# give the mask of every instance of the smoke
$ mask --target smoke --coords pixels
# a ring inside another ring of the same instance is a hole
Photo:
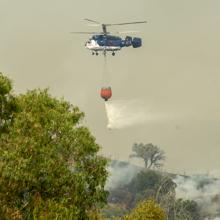
[[[211,173],[213,174],[186,176],[177,176],[173,181],[177,184],[176,191],[176,198],[182,198],[185,200],[193,200],[197,202],[203,220],[220,220],[220,177],[215,173]],[[133,165],[128,162],[113,160],[108,168],[109,176],[106,186],[106,190],[111,190],[121,186],[123,186],[131,182],[131,180],[144,168]]]
[[[136,100],[127,101],[125,100],[118,100],[116,101],[111,101],[105,102],[105,106],[108,120],[108,124],[107,127],[111,129],[119,129],[139,124],[142,124],[147,122],[153,119],[153,116],[151,115],[149,110],[145,104],[140,101]]]
[[[188,177],[181,176],[175,177],[174,181],[177,185],[176,192],[177,198],[181,198],[191,200],[193,200],[197,202],[201,210],[202,215],[202,217],[203,215],[205,220],[220,220],[220,179],[215,175],[209,174],[205,175],[196,175]]]
[[[139,172],[141,168],[137,166],[130,164],[131,163],[121,161],[113,160],[108,168],[109,175],[108,180],[106,184],[106,189],[108,190],[117,188],[117,187],[125,185],[129,183],[135,175]]]

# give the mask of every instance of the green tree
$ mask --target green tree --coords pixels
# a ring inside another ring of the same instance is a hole
[[[128,185],[128,187],[131,192],[138,193],[142,193],[142,191],[152,189],[156,191],[158,186],[159,185],[161,180],[163,177],[161,174],[161,173],[151,170],[142,170],[144,171],[140,171],[132,180]]]
[[[1,134],[7,131],[8,126],[9,126],[13,119],[13,113],[17,111],[17,106],[15,101],[15,97],[12,94],[12,86],[11,81],[0,72],[0,136],[1,138]]]
[[[136,208],[128,215],[122,218],[121,220],[157,220],[166,220],[166,217],[164,212],[154,201],[150,200],[146,201],[145,201],[138,204]]]
[[[134,153],[135,154],[131,154],[130,157],[136,157],[141,158],[144,160],[145,166],[148,169],[155,168],[159,168],[164,164],[162,163],[165,159],[165,156],[164,151],[160,150],[159,147],[154,145],[150,143],[145,145],[142,143],[139,144],[135,143],[132,148],[132,150]]]
[[[175,202],[175,219],[180,220],[188,219],[191,220],[200,220],[201,218],[200,211],[198,205],[195,201],[191,200],[187,200],[179,199]]]
[[[128,213],[128,210],[123,206],[119,204],[109,204],[102,209],[102,214],[105,218],[109,219],[113,219],[117,217],[121,217]]]
[[[106,159],[97,155],[100,148],[95,142],[95,139],[86,127],[80,126],[80,122],[84,115],[78,108],[65,101],[54,98],[49,94],[47,90],[35,90],[16,97],[16,101],[19,111],[13,113],[14,117],[13,122],[8,127],[8,131],[1,135],[0,141],[0,219],[81,219],[85,220],[101,206],[106,202],[107,193],[104,189],[107,173],[105,167],[107,163]],[[3,115],[10,115],[8,108],[3,108]],[[10,91],[11,87],[4,92],[1,94],[6,94]]]

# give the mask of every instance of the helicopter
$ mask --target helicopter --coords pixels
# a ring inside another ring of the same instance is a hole
[[[69,33],[76,34],[92,34],[91,38],[85,43],[85,48],[86,48],[92,51],[92,55],[99,55],[99,52],[103,52],[104,56],[106,56],[107,50],[111,52],[113,56],[115,56],[115,52],[120,50],[124,47],[128,47],[132,46],[134,48],[138,48],[142,46],[142,39],[138,37],[133,38],[127,35],[124,39],[118,36],[113,35],[109,32],[107,31],[107,27],[111,26],[126,25],[135,24],[148,23],[145,21],[140,21],[123,23],[105,24],[101,23],[97,21],[85,18],[84,20],[88,21],[92,23],[92,26],[101,26],[102,28],[102,32],[71,32]],[[122,32],[117,32],[117,34],[124,33]]]

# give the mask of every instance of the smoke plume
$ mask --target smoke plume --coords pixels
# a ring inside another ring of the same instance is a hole
[[[109,166],[108,168],[109,176],[106,186],[107,191],[108,190],[117,188],[117,187],[125,185],[129,183],[135,175],[139,172],[141,168],[137,166],[130,164],[131,163],[121,161],[113,160]]]
[[[189,177],[179,176],[175,179],[173,180],[175,181],[177,185],[176,192],[178,198],[182,198],[196,201],[201,209],[202,217],[203,215],[205,220],[220,220],[220,179],[214,175],[195,175]]]

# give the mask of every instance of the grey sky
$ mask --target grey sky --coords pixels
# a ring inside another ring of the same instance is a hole
[[[219,60],[220,42],[220,15],[220,2],[216,0],[139,0],[133,1],[119,0],[98,0],[88,1],[66,0],[62,1],[54,0],[0,0],[0,25],[1,29],[0,42],[0,70],[13,79],[16,93],[24,92],[28,89],[49,87],[52,93],[59,97],[63,96],[72,103],[79,106],[86,114],[85,121],[103,148],[102,152],[115,158],[127,159],[133,142],[153,143],[161,147],[167,154],[166,169],[183,173],[184,169],[188,172],[206,171],[219,168],[220,164],[219,156],[220,152],[220,109],[219,96],[220,64]],[[143,39],[143,47],[139,49],[125,48],[114,57],[108,57],[108,70],[113,91],[113,99],[133,100],[138,99],[145,103],[156,114],[169,114],[169,119],[144,124],[120,130],[110,131],[106,129],[107,118],[105,114],[103,101],[99,97],[99,90],[102,84],[102,77],[103,57],[94,57],[83,47],[88,36],[69,35],[69,31],[95,31],[100,29],[88,27],[82,19],[86,17],[109,23],[143,20],[147,20],[149,24],[113,28],[110,30],[139,30],[143,32],[131,36],[140,35]]]

